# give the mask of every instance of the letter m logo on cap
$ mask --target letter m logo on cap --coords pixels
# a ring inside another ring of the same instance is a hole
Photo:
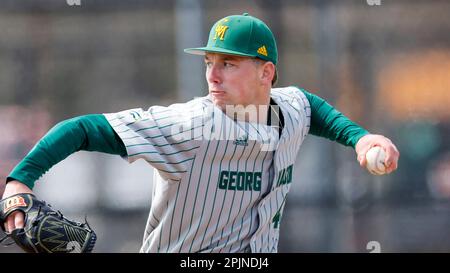
[[[215,34],[213,39],[216,40],[218,36],[221,39],[219,40],[224,40],[224,37],[225,33],[228,28],[228,26],[223,26],[225,25],[218,24],[215,29]]]

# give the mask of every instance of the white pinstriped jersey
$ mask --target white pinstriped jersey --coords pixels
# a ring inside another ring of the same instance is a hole
[[[155,175],[151,207],[140,252],[242,252],[250,247],[252,252],[277,252],[279,233],[279,223],[292,178],[292,168],[301,144],[308,132],[310,121],[310,105],[304,94],[295,87],[273,88],[270,95],[280,108],[284,118],[284,127],[279,138],[277,128],[260,124],[233,120],[212,104],[210,96],[194,99],[185,103],[171,105],[167,107],[153,106],[146,111],[135,109],[104,115],[126,146],[129,163],[142,158],[155,168]]]

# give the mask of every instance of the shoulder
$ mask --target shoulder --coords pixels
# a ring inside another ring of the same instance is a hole
[[[309,102],[305,94],[305,90],[295,86],[286,86],[288,87],[272,88],[271,92],[271,96],[276,98],[279,100],[278,101],[291,103],[294,102],[298,102],[303,106],[309,106]]]
[[[203,97],[199,97],[183,103],[177,103],[170,105],[166,107],[168,110],[175,111],[195,111],[199,109],[203,109],[212,105],[212,102],[208,95]]]
[[[212,103],[208,96],[196,98],[184,103],[176,103],[166,106],[158,105],[154,105],[145,110],[141,108],[137,108],[129,109],[121,111],[114,113],[106,113],[104,114],[108,120],[127,123],[135,123],[141,121],[145,121],[152,120],[156,121],[161,120],[168,121],[181,118],[185,119],[189,117],[203,115],[207,109]]]
[[[286,87],[272,88],[271,93],[272,94],[280,97],[281,98],[289,99],[290,98],[295,98],[304,97],[304,92],[305,90],[296,86],[288,86]]]
[[[155,117],[161,115],[165,116],[170,115],[177,115],[184,114],[192,112],[200,111],[206,107],[208,107],[210,103],[209,97],[198,97],[186,102],[180,103],[174,103],[167,106],[158,105],[154,105],[148,108],[147,112]]]

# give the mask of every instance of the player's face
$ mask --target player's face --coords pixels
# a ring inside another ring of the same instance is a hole
[[[252,58],[229,55],[212,53],[205,54],[206,75],[206,79],[208,83],[209,92],[214,104],[224,110],[227,105],[239,105],[246,106],[252,104],[260,105],[267,104],[269,97],[268,92],[264,92],[264,83],[261,79],[262,71],[262,65]]]

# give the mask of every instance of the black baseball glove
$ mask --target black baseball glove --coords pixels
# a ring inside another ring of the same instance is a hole
[[[87,222],[83,224],[66,219],[60,211],[53,210],[51,206],[42,201],[37,199],[33,194],[17,194],[10,197],[0,200],[0,224],[3,231],[5,221],[8,216],[15,211],[22,211],[25,215],[24,228],[14,230],[1,240],[4,240],[9,237],[13,239],[16,244],[26,252],[33,253],[80,253],[91,252],[96,242],[96,235]]]

